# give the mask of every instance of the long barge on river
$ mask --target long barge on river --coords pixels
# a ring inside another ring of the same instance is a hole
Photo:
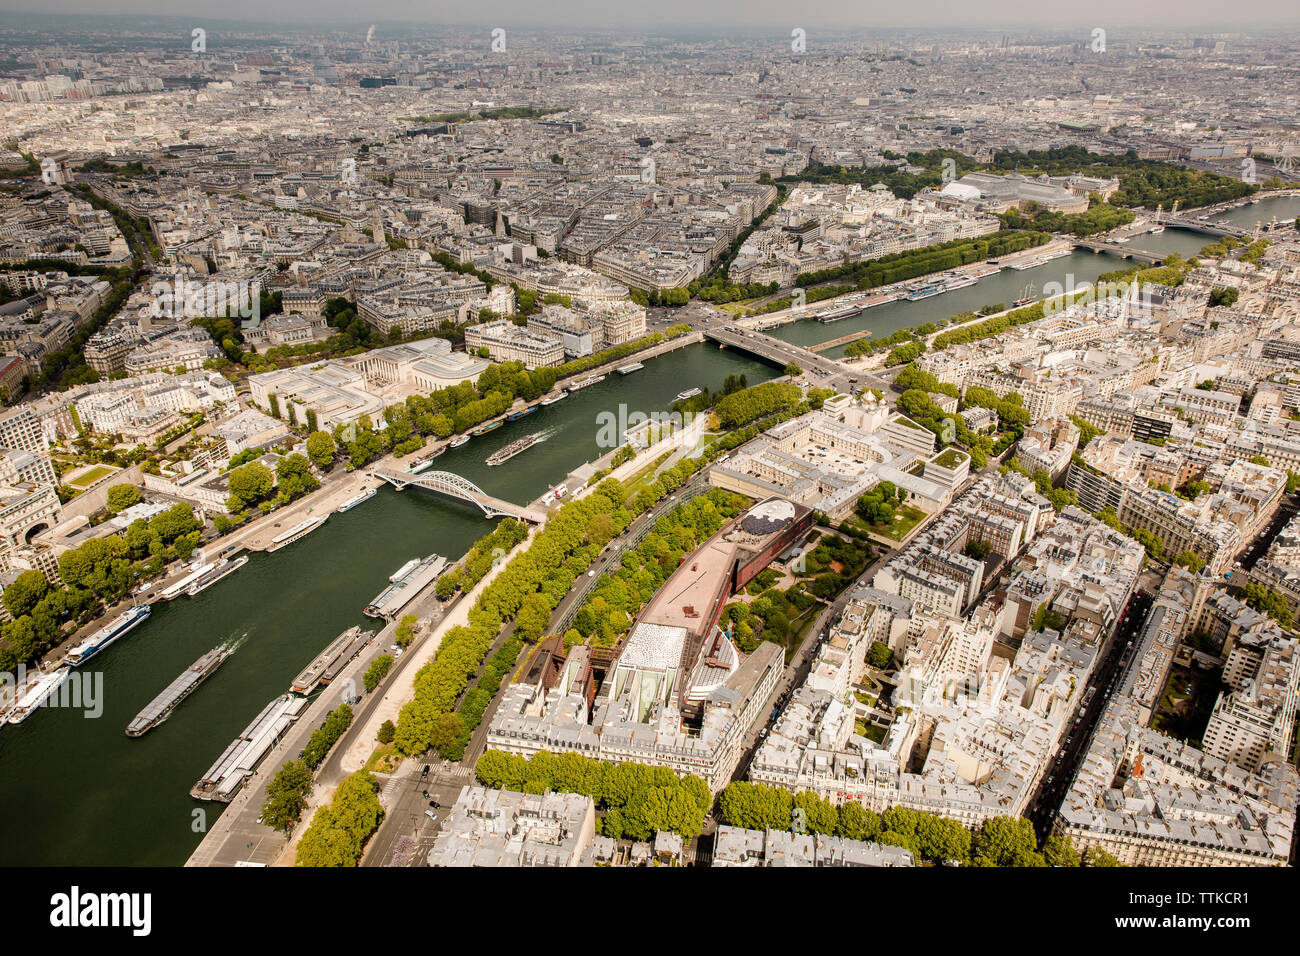
[[[488,466],[494,466],[502,464],[531,447],[539,441],[539,435],[533,434],[519,438],[489,455],[485,461]]]
[[[423,588],[436,579],[448,565],[447,558],[432,553],[408,571],[372,600],[363,610],[366,615],[391,621]]]
[[[293,693],[308,695],[321,683],[329,683],[342,667],[351,661],[374,636],[374,631],[362,631],[359,626],[353,626],[343,632],[316,658],[297,676],[291,686]]]
[[[126,728],[126,736],[138,738],[165,720],[183,700],[191,694],[227,660],[233,651],[223,645],[204,654],[169,684],[133,718]]]
[[[284,694],[269,703],[220,756],[189,792],[193,798],[203,800],[211,800],[228,803],[235,795],[276,743],[280,740],[308,703],[308,699],[294,694]]]

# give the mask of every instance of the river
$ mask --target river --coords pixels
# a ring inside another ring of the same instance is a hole
[[[1063,289],[1095,281],[1098,275],[1134,265],[1132,260],[1119,261],[1115,256],[1079,250],[1023,272],[1009,268],[979,281],[976,285],[916,301],[900,300],[875,307],[848,319],[826,324],[808,320],[791,323],[769,330],[768,334],[798,345],[809,346],[868,329],[875,338],[885,337],[900,329],[945,320],[964,312],[974,312],[986,305],[1004,303],[1008,306],[1022,295],[1031,282],[1039,295],[1048,283],[1056,282]],[[1178,228],[1169,228],[1160,234],[1141,234],[1133,237],[1127,245],[1151,252],[1192,256],[1206,245],[1215,241],[1215,236]],[[1253,226],[1256,221],[1268,222],[1275,214],[1279,220],[1300,216],[1300,197],[1278,197],[1230,210],[1217,218],[1242,226]],[[832,358],[842,358],[845,346],[838,346],[821,353]]]
[[[345,514],[334,514],[318,531],[274,554],[254,554],[244,568],[198,595],[156,605],[149,620],[82,669],[103,674],[103,713],[94,720],[77,709],[41,708],[21,725],[0,725],[0,814],[6,833],[0,844],[0,865],[181,865],[202,838],[194,813],[199,810],[212,822],[224,806],[190,799],[187,791],[267,702],[285,691],[296,674],[341,631],[354,624],[376,624],[360,612],[404,561],[433,552],[457,558],[493,526],[470,506],[447,502],[414,489],[399,493],[384,485],[375,497]],[[625,376],[613,373],[603,382],[440,456],[435,467],[462,475],[494,496],[522,504],[534,500],[577,466],[608,451],[598,445],[599,413],[666,410],[679,392],[693,386],[720,387],[728,374],[745,373],[751,385],[772,378],[777,372],[736,353],[695,344],[646,361],[644,370]],[[204,652],[229,640],[239,643],[236,653],[162,724],[139,739],[126,738],[124,728],[141,707]],[[502,466],[487,467],[485,457],[513,439],[539,431],[546,439]]]

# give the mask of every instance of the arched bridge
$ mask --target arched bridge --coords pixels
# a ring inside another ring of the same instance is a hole
[[[1105,241],[1077,239],[1072,241],[1075,248],[1086,249],[1098,253],[1107,252],[1126,259],[1133,259],[1150,264],[1161,263],[1167,254],[1152,252],[1123,244]]]
[[[412,485],[451,498],[468,502],[476,506],[488,517],[506,516],[542,524],[546,519],[545,513],[539,510],[514,504],[488,495],[466,478],[451,472],[433,471],[417,474],[396,474],[379,471],[373,471],[375,476],[387,482],[400,491]]]

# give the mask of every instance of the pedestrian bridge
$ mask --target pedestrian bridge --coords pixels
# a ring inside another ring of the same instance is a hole
[[[451,472],[433,471],[420,474],[396,474],[380,471],[372,471],[373,475],[392,485],[398,492],[413,486],[450,498],[470,503],[478,507],[486,517],[506,516],[538,524],[545,522],[547,515],[543,510],[521,506],[488,495],[466,478]]]

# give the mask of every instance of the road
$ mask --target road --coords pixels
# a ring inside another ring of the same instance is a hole
[[[1259,559],[1264,556],[1275,537],[1300,510],[1300,495],[1286,495],[1281,500],[1269,524],[1247,542],[1238,555],[1235,567],[1250,571]]]
[[[1154,598],[1149,592],[1139,590],[1134,593],[1117,627],[1102,650],[1102,658],[1093,671],[1087,688],[1096,690],[1087,707],[1075,715],[1063,745],[1030,803],[1026,815],[1033,823],[1040,839],[1045,838],[1074,777],[1097,723],[1115,688],[1121,683],[1126,669],[1133,657],[1133,650]]]

